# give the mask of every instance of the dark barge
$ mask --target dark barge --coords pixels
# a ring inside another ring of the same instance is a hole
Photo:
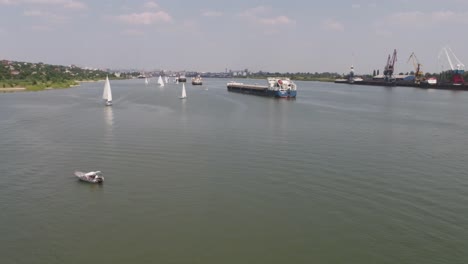
[[[235,92],[262,96],[282,98],[295,98],[297,94],[297,85],[288,78],[272,78],[267,79],[269,85],[244,84],[236,82],[229,82],[227,85],[227,90],[231,92]]]

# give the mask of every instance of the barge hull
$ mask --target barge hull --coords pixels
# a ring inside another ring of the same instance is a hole
[[[297,93],[296,91],[278,91],[267,89],[269,88],[265,86],[251,85],[228,85],[227,87],[228,91],[233,92],[263,96],[269,97],[284,98],[295,98]]]

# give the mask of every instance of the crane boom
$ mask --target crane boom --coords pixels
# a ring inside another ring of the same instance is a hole
[[[397,60],[397,53],[396,49],[395,49],[392,56],[389,55],[387,61],[387,63],[384,69],[385,80],[388,81],[392,79],[393,78],[394,68],[395,63]]]
[[[422,66],[419,62],[419,61],[416,56],[414,52],[413,52],[408,59],[407,63],[409,63],[411,61],[415,70],[415,83],[420,83],[423,79],[423,73],[421,70],[421,66]]]
[[[446,46],[447,47],[443,47],[441,52],[439,55],[439,60],[443,52],[445,54],[448,62],[450,66],[450,70],[448,72],[452,81],[453,86],[454,85],[460,85],[464,83],[464,80],[463,75],[465,71],[465,65],[462,63],[451,49],[450,47]],[[456,64],[455,66],[453,62],[452,57]],[[443,67],[442,63],[441,66]]]
[[[391,66],[393,70],[394,67],[395,62],[396,64],[397,58],[397,52],[395,48],[392,58]]]
[[[447,48],[444,48],[444,51],[445,53],[451,68],[451,70],[455,70],[452,62],[447,50]]]
[[[457,69],[460,70],[464,69],[465,65],[462,63],[451,49],[450,47],[448,48],[451,53],[457,62]]]

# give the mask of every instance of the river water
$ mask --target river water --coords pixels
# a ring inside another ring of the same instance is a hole
[[[468,93],[408,88],[367,87],[313,82],[297,82],[299,88],[297,100],[281,100],[227,92],[225,79],[205,79],[203,86],[186,85],[188,98],[180,101],[181,85],[169,84],[161,89],[153,78],[147,87],[142,80],[111,81],[115,105],[106,108],[101,99],[103,82],[89,83],[71,89],[0,94],[0,263],[114,263],[426,263],[468,263]],[[102,170],[106,180],[102,186],[79,182],[73,175],[74,170]]]

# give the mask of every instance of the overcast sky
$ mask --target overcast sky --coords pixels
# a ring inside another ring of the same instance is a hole
[[[384,67],[388,55],[396,48],[398,52],[397,72],[413,70],[407,62],[409,55],[414,51],[423,65],[423,71],[439,71],[438,55],[443,46],[449,45],[461,61],[468,65],[468,0],[410,0],[377,1],[357,0],[351,1],[247,0],[228,1],[214,0],[160,0],[156,1],[132,0],[0,0],[0,58],[5,59],[66,65],[73,64],[92,67],[216,71],[243,69],[288,72],[347,72],[352,63],[358,73],[368,73]]]

